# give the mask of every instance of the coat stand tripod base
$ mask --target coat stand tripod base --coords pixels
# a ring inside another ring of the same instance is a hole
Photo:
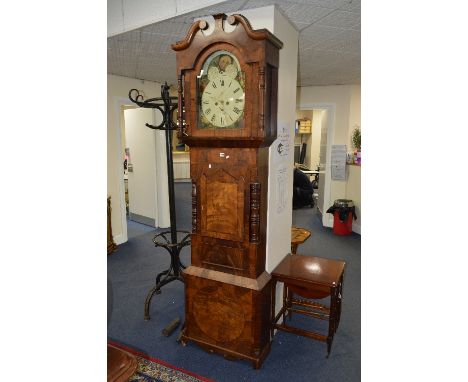
[[[187,231],[178,231],[176,232],[186,234],[181,241],[177,243],[171,243],[166,235],[171,233],[171,231],[165,231],[153,237],[153,241],[156,247],[162,247],[168,251],[171,257],[171,262],[168,269],[158,274],[156,278],[156,284],[149,292],[145,300],[144,317],[146,321],[150,320],[149,310],[151,301],[154,294],[160,294],[163,286],[173,281],[177,280],[184,282],[182,275],[182,270],[186,268],[180,260],[180,252],[183,247],[190,245],[190,233]]]

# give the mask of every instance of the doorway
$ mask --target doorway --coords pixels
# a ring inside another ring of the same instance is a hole
[[[122,242],[126,242],[128,239],[159,228],[165,228],[170,225],[169,218],[167,180],[167,166],[164,131],[149,129],[145,124],[159,124],[162,119],[162,114],[151,109],[139,108],[126,102],[122,99],[119,103],[119,141],[120,145],[119,164],[121,182],[120,195],[122,209],[121,220],[123,235]]]
[[[331,146],[333,138],[335,110],[335,104],[326,104],[318,103],[316,104],[300,104],[297,113],[297,118],[310,118],[312,122],[312,129],[311,133],[301,139],[306,142],[307,151],[305,157],[305,162],[311,170],[319,170],[318,188],[314,196],[316,201],[317,209],[322,217],[322,226],[332,227],[333,222],[325,212],[330,204],[331,176],[330,158],[331,156]]]
[[[156,170],[155,145],[154,132],[147,128],[144,124],[152,121],[152,111],[148,109],[142,109],[131,106],[131,107],[124,105],[122,108],[121,124],[122,148],[124,155],[123,163],[124,175],[127,236],[129,240],[145,233],[153,231],[157,225],[157,194],[155,174]]]

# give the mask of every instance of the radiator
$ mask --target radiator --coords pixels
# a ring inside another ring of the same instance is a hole
[[[190,177],[190,161],[187,157],[187,159],[183,159],[181,158],[177,160],[174,160],[173,164],[174,172],[174,179],[189,179]]]

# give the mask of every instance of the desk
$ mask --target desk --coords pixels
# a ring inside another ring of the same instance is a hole
[[[314,175],[320,174],[321,173],[325,173],[323,172],[312,170],[302,170],[300,169],[303,173],[309,175],[309,176]]]
[[[271,338],[274,334],[274,329],[281,330],[321,341],[327,343],[327,358],[331,350],[332,341],[339,324],[341,313],[342,290],[345,262],[304,255],[287,255],[271,274],[272,278],[272,306],[271,317],[272,321]],[[327,335],[301,329],[286,325],[285,316],[287,311],[290,319],[293,312],[328,321],[329,325]],[[283,306],[275,317],[276,282],[284,282],[283,297]],[[330,307],[313,301],[309,299],[320,299],[330,296]],[[309,300],[293,298],[294,293]],[[283,316],[283,324],[276,324],[281,316]],[[295,305],[302,307],[302,309],[294,308]]]
[[[322,171],[308,170],[301,170],[304,174],[308,175],[311,180],[313,176],[314,177],[320,174],[324,174],[326,172]]]

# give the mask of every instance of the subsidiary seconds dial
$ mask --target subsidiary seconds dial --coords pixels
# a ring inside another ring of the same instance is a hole
[[[227,74],[222,73],[216,76],[212,76],[212,78],[207,85],[202,94],[201,104],[203,113],[205,117],[214,127],[227,128],[241,118],[244,108],[245,96],[242,88],[238,81]]]

